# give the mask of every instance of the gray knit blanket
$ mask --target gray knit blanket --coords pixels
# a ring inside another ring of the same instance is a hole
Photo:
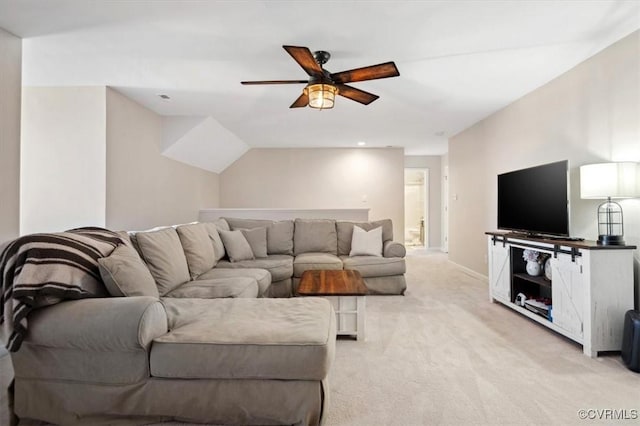
[[[105,229],[91,227],[75,229],[58,233],[41,233],[22,236],[10,242],[0,254],[0,327],[2,342],[8,350],[14,352],[18,350],[27,332],[27,318],[30,312],[37,308],[57,303],[63,300],[107,296],[106,290],[100,276],[97,259],[110,255],[116,246],[123,243],[116,233]]]

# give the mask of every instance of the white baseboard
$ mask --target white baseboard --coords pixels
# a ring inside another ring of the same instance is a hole
[[[469,275],[473,276],[475,278],[479,279],[484,282],[488,284],[488,277],[473,270],[457,263],[450,260],[449,261],[449,262]]]

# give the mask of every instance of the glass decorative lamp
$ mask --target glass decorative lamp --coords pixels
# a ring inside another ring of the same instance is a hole
[[[586,165],[580,167],[580,191],[582,199],[607,199],[598,208],[598,245],[624,245],[623,213],[620,205],[611,199],[633,198],[640,196],[640,184],[638,180],[638,165],[634,162],[612,162]]]

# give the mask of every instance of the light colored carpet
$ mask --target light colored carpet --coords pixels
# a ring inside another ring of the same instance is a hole
[[[407,257],[408,289],[405,296],[367,297],[367,338],[364,342],[340,339],[337,346],[336,359],[330,374],[331,406],[326,418],[326,425],[549,425],[586,424],[577,414],[580,409],[626,410],[626,417],[640,416],[640,375],[627,370],[618,354],[592,359],[582,354],[582,347],[499,304],[489,303],[488,284],[447,261],[445,253],[421,253]],[[586,423],[603,424],[593,420]]]
[[[640,375],[627,370],[617,354],[592,359],[583,355],[580,346],[501,305],[489,303],[487,284],[447,261],[446,254],[414,251],[407,258],[408,289],[405,296],[383,296],[367,297],[367,340],[339,339],[334,363],[330,375],[330,408],[325,419],[325,426],[375,425],[555,425],[619,423],[601,416],[594,420],[582,420],[577,416],[580,409],[618,410],[617,415],[633,416],[633,410],[640,415]],[[626,420],[621,424],[638,424],[640,420]],[[593,410],[589,415],[598,416]]]

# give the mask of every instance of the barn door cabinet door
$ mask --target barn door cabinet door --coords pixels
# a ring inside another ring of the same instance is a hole
[[[493,243],[489,238],[489,259],[490,301],[493,302],[496,300],[503,302],[509,302],[511,297],[511,279],[510,256],[510,247],[501,243]]]
[[[552,322],[572,336],[575,341],[583,342],[583,323],[584,321],[586,285],[582,271],[582,257],[576,257],[573,259],[569,254],[558,254],[557,257],[551,259],[552,277]]]

